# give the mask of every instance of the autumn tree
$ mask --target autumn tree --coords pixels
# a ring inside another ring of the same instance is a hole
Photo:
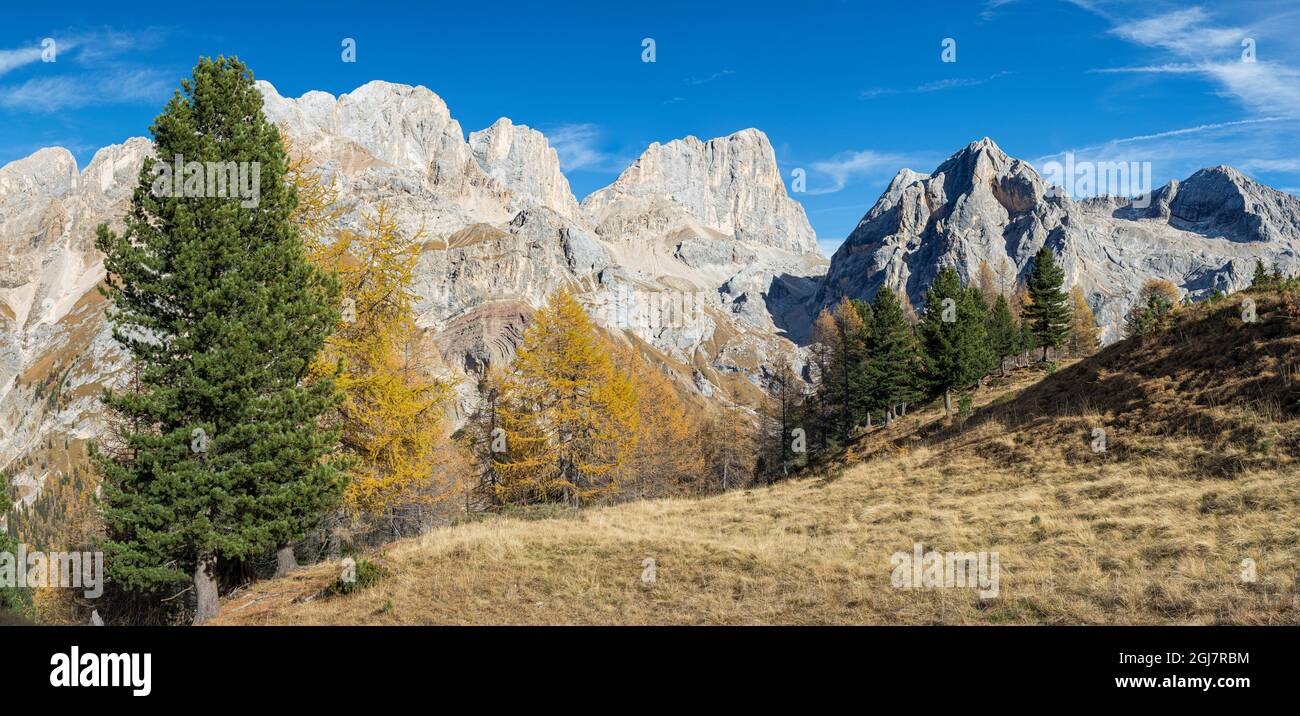
[[[1100,342],[1099,338],[1100,330],[1096,323],[1095,317],[1085,298],[1082,288],[1076,285],[1072,289],[1070,294],[1072,306],[1070,332],[1066,345],[1067,352],[1076,357],[1082,357],[1092,354],[1097,348]]]
[[[1125,317],[1125,331],[1127,336],[1146,336],[1160,331],[1166,322],[1166,318],[1176,305],[1179,299],[1178,289],[1170,282],[1156,278],[1146,281]]]
[[[620,473],[635,448],[637,422],[635,385],[626,373],[615,364],[610,347],[569,289],[562,289],[552,296],[527,328],[510,375],[503,381],[501,420],[506,440],[506,453],[494,456],[501,481],[497,489],[503,501],[543,501],[559,499],[574,506],[617,492]]]
[[[705,419],[702,425],[701,438],[705,468],[712,476],[719,492],[742,486],[745,476],[754,473],[755,456],[758,452],[757,437],[752,415],[736,407],[724,407]]]
[[[976,281],[976,285],[981,294],[983,300],[987,306],[993,306],[1000,295],[1002,295],[998,287],[998,280],[986,260],[981,260],[978,269]]]
[[[688,404],[661,371],[629,348],[618,350],[617,361],[629,377],[635,398],[637,418],[633,447],[627,459],[626,468],[637,496],[641,498],[693,491],[705,471],[705,450],[702,440],[703,425],[698,416],[699,410]]]

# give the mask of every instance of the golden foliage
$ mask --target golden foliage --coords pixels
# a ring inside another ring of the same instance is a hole
[[[1097,325],[1094,314],[1086,301],[1081,287],[1075,285],[1071,291],[1072,312],[1071,317],[1070,334],[1066,344],[1066,349],[1071,356],[1082,357],[1089,355],[1096,350],[1099,344],[1100,329]]]
[[[341,321],[311,368],[315,377],[333,376],[344,398],[337,415],[343,449],[353,460],[344,505],[351,514],[376,516],[402,505],[427,502],[450,495],[449,451],[442,419],[452,388],[444,381],[433,378],[420,357],[424,352],[413,316],[415,266],[419,257],[420,235],[404,236],[385,204],[381,203],[359,232],[337,229],[339,213],[335,186],[310,169],[306,158],[292,158],[288,175],[297,190],[299,202],[294,216],[311,262],[337,277],[342,292]]]
[[[611,347],[568,289],[556,293],[528,327],[510,375],[505,378],[499,408],[501,425],[506,437],[506,454],[494,454],[499,500],[508,502],[561,499],[575,505],[609,495],[619,490],[619,477],[630,456],[635,453],[638,427],[637,396],[633,380],[613,359]]]
[[[703,425],[697,416],[698,412],[686,403],[664,374],[628,348],[618,353],[619,363],[627,368],[636,400],[638,416],[634,446],[627,465],[637,497],[657,497],[701,488],[706,465],[702,441]]]

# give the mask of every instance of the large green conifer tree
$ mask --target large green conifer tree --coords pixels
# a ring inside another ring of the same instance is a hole
[[[1037,344],[1043,348],[1042,360],[1047,361],[1048,349],[1060,347],[1068,336],[1070,321],[1070,309],[1067,303],[1068,298],[1063,290],[1064,272],[1057,264],[1052,250],[1044,245],[1035,256],[1027,285],[1031,301],[1025,308],[1023,319],[1029,322]]]
[[[867,365],[872,406],[890,414],[894,408],[917,399],[917,382],[919,364],[914,335],[898,296],[886,286],[882,286],[877,292],[872,305],[870,332],[872,336]]]
[[[928,287],[925,302],[925,312],[919,327],[919,332],[929,379],[936,392],[942,394],[947,415],[952,414],[952,391],[965,389],[974,384],[987,373],[989,366],[989,352],[986,343],[986,313],[975,299],[977,291],[964,289],[956,269],[946,266]]]
[[[138,377],[132,388],[103,396],[118,417],[120,446],[96,456],[103,479],[102,509],[108,532],[108,572],[117,584],[133,591],[158,591],[190,577],[194,583],[197,623],[215,616],[221,563],[262,555],[299,537],[340,498],[345,478],[329,456],[338,436],[319,427],[320,418],[338,399],[330,379],[304,384],[308,366],[337,320],[337,283],[308,264],[290,216],[296,204],[295,191],[285,182],[286,160],[278,130],[266,120],[251,73],[235,58],[202,59],[153,124],[156,159],[146,161],[121,235],[100,226],[97,245],[104,252],[113,336],[133,358]],[[213,172],[191,171],[186,162],[235,163],[252,192],[223,197],[212,188]],[[183,185],[164,181],[163,164],[185,167]]]

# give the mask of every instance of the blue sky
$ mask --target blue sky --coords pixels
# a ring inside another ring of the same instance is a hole
[[[99,147],[142,134],[199,55],[236,54],[287,97],[315,89],[340,95],[372,79],[425,85],[444,98],[467,134],[505,116],[548,133],[579,199],[609,182],[649,144],[692,134],[705,139],[753,126],[769,134],[789,187],[795,169],[805,170],[807,191],[797,194],[829,256],[901,166],[929,172],[945,157],[975,139],[989,135],[1009,154],[1041,165],[1071,150],[1078,160],[1149,162],[1154,186],[1216,164],[1230,164],[1275,187],[1300,193],[1300,6],[1271,2],[1186,3],[1019,0],[914,3],[796,2],[515,3],[269,2],[182,3],[149,15],[77,0],[54,4],[22,3],[5,9],[0,50],[0,165],[52,144],[70,148],[83,166]],[[356,63],[341,62],[342,39],[356,39]],[[56,62],[40,61],[43,39],[55,38]],[[644,38],[655,39],[655,63],[642,62]],[[955,62],[943,62],[945,38],[955,40]]]

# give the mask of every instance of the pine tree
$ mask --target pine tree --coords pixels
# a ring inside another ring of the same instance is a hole
[[[1031,322],[1024,314],[1022,309],[1022,318],[1017,324],[1018,339],[1016,353],[1018,362],[1025,361],[1032,361],[1032,356],[1027,356],[1024,354],[1030,354],[1038,348],[1038,337],[1034,334]]]
[[[1035,256],[1027,284],[1029,295],[1032,300],[1025,308],[1025,315],[1029,320],[1037,345],[1043,348],[1042,360],[1046,362],[1049,348],[1060,348],[1068,334],[1070,315],[1066,296],[1062,289],[1065,273],[1056,263],[1055,256],[1051,249],[1044,245]]]
[[[20,605],[18,588],[6,586],[3,581],[0,581],[0,617],[5,612],[16,612]],[[7,475],[0,474],[0,515],[8,518],[6,525],[10,524],[13,518],[10,514],[12,503],[9,494],[9,479]],[[7,529],[0,529],[0,554],[15,555],[17,548],[17,541],[10,536]]]
[[[506,454],[494,456],[501,481],[498,489],[503,502],[561,499],[574,507],[618,491],[620,471],[635,447],[637,424],[637,400],[632,381],[614,362],[610,347],[569,289],[562,289],[540,310],[526,330],[511,373],[504,381],[500,404],[501,421],[506,440]]]
[[[877,292],[872,305],[871,341],[868,352],[868,374],[870,381],[870,395],[872,407],[882,410],[888,416],[895,414],[893,409],[916,399],[918,392],[917,377],[920,369],[914,334],[904,312],[903,305],[894,291],[882,286]]]
[[[830,311],[823,311],[814,326],[814,336],[827,350],[826,374],[814,399],[825,406],[828,431],[839,440],[847,440],[858,420],[865,415],[866,388],[865,381],[865,353],[867,342],[867,326],[864,316],[870,317],[870,308],[864,304],[843,297]]]
[[[1265,266],[1262,260],[1257,259],[1255,263],[1254,271],[1249,290],[1254,291],[1262,291],[1269,290],[1275,287],[1272,275]]]
[[[926,294],[925,313],[919,326],[919,331],[929,379],[935,391],[943,395],[946,414],[952,416],[952,391],[968,388],[986,375],[990,365],[990,357],[986,341],[986,317],[975,297],[978,292],[973,286],[970,290],[963,287],[959,276],[953,267],[945,267],[931,283]]]
[[[1077,358],[1092,354],[1098,347],[1100,330],[1096,323],[1095,317],[1085,298],[1081,287],[1075,285],[1070,293],[1072,305],[1070,333],[1066,348],[1069,353]]]
[[[987,331],[989,347],[996,358],[1001,375],[1005,375],[1005,363],[1006,359],[1020,352],[1020,338],[1017,324],[1010,310],[1008,302],[1004,296],[998,295],[989,316]]]
[[[136,591],[160,590],[192,575],[197,602],[195,623],[215,616],[221,563],[253,557],[298,538],[338,502],[346,480],[330,454],[338,435],[319,428],[320,417],[337,402],[336,387],[328,376],[304,385],[310,363],[337,320],[337,284],[309,264],[291,218],[297,197],[285,180],[286,159],[278,131],[267,121],[251,73],[237,59],[202,59],[151,127],[157,159],[145,161],[122,235],[100,225],[96,246],[104,252],[113,336],[133,358],[138,369],[137,389],[104,394],[106,405],[124,419],[123,449],[95,455],[101,475],[109,577],[119,586]],[[233,162],[254,179],[255,196],[222,196],[204,185],[205,173],[186,170],[184,192],[169,191],[161,166],[184,162]]]

